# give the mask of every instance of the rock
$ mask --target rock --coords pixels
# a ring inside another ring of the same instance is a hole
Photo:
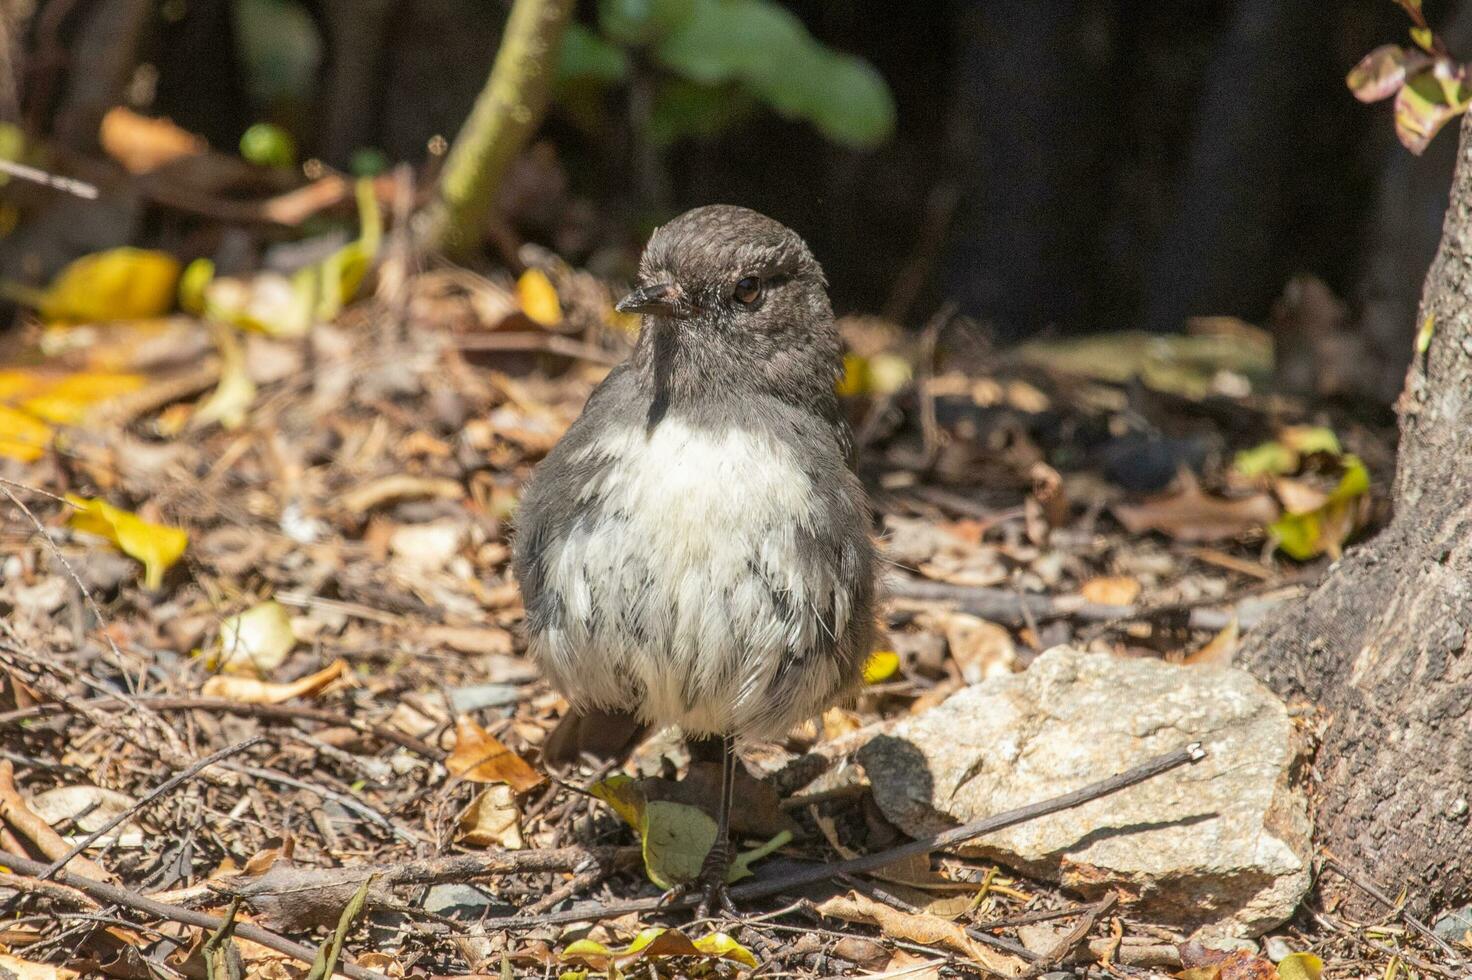
[[[1205,760],[1092,802],[990,835],[962,849],[1094,897],[1115,888],[1134,902],[1133,914],[1207,935],[1255,936],[1288,919],[1310,884],[1310,816],[1304,787],[1306,746],[1281,701],[1243,670],[1227,667],[1180,667],[1149,659],[1127,659],[1057,647],[1040,656],[1027,671],[963,689],[935,708],[901,723],[891,735],[876,737],[858,753],[884,816],[915,838],[1073,790],[1196,740],[1208,751]]]
[[[1472,935],[1472,905],[1467,905],[1448,911],[1436,920],[1432,927],[1434,932],[1443,939],[1453,943],[1467,941]]]

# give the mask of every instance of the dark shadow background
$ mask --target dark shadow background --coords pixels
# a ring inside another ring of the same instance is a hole
[[[1148,4],[1109,0],[949,0],[921,3],[784,0],[819,39],[874,62],[899,104],[897,132],[888,145],[862,154],[829,144],[810,126],[756,111],[713,138],[652,155],[640,149],[626,96],[609,92],[591,115],[556,108],[543,130],[547,145],[506,204],[515,232],[599,268],[599,249],[634,246],[653,222],[694,204],[729,200],[767,211],[803,232],[828,269],[838,309],[881,313],[913,328],[947,299],[1009,341],[1046,331],[1179,330],[1196,315],[1234,315],[1288,333],[1331,330],[1361,368],[1339,394],[1389,401],[1410,356],[1415,304],[1439,231],[1456,140],[1443,137],[1419,160],[1398,147],[1387,107],[1357,104],[1342,82],[1346,71],[1376,44],[1404,40],[1408,20],[1390,0],[1353,0],[1336,4],[1274,0],[1193,0]],[[270,110],[297,131],[303,151],[342,167],[364,146],[422,164],[433,136],[452,137],[484,79],[508,4],[489,0],[308,0],[298,5],[321,40],[322,66],[309,99]],[[117,61],[140,10],[147,10],[136,48],[150,72],[147,111],[166,116],[228,149],[260,115],[238,62],[229,0],[41,0],[27,35],[19,111],[32,129],[84,150],[99,89],[137,87],[137,71]],[[1303,324],[1294,303],[1275,303],[1301,274],[1318,278],[1349,304],[1329,327]],[[1427,1],[1427,16],[1459,54],[1472,47],[1472,16],[1453,2]]]

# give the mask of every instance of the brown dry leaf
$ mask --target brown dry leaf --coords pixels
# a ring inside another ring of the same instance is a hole
[[[70,845],[44,820],[33,811],[14,781],[14,766],[10,760],[0,760],[0,833],[8,829],[31,843],[49,860],[55,860],[70,851]],[[104,882],[116,881],[115,877],[95,862],[80,854],[71,859],[68,869],[82,877]]]
[[[1202,491],[1194,476],[1184,469],[1178,479],[1179,489],[1172,494],[1151,499],[1137,505],[1115,504],[1112,509],[1116,518],[1131,533],[1158,531],[1180,541],[1205,542],[1232,539],[1250,531],[1262,529],[1279,517],[1279,509],[1272,497],[1265,493],[1230,499],[1211,496]]]
[[[460,814],[457,820],[457,842],[471,846],[482,847],[498,846],[510,850],[518,850],[525,846],[519,825],[520,813],[515,800],[515,790],[504,782],[491,785],[474,799]]]
[[[448,770],[457,777],[471,782],[492,783],[507,783],[516,793],[522,793],[542,784],[546,778],[468,716],[463,716],[457,721],[455,748],[445,763]]]
[[[341,508],[348,513],[361,516],[376,507],[405,500],[431,498],[458,499],[464,495],[464,487],[457,481],[446,478],[432,478],[418,477],[408,474],[396,474],[372,481],[343,494],[339,500]]]
[[[1007,675],[1014,671],[1017,659],[1016,647],[1009,630],[989,621],[966,613],[945,614],[942,625],[952,659],[960,669],[963,679],[969,684],[975,684],[987,678]]]
[[[1174,975],[1183,980],[1278,980],[1278,971],[1270,961],[1248,950],[1222,951],[1205,947],[1194,940],[1183,945],[1180,949],[1183,971]]]
[[[207,145],[203,139],[185,130],[168,120],[144,116],[120,106],[109,110],[103,118],[100,128],[99,140],[104,151],[132,174],[145,174],[178,159],[200,155],[206,151]]]
[[[1138,580],[1129,576],[1100,576],[1088,580],[1080,586],[1080,592],[1085,599],[1091,603],[1112,606],[1129,606],[1139,597],[1142,587]]]
[[[513,647],[512,634],[507,630],[496,627],[461,627],[437,625],[424,629],[420,634],[426,645],[447,647],[459,653],[486,656],[505,656],[511,654]]]
[[[241,676],[215,675],[208,679],[200,692],[205,696],[224,698],[235,702],[258,704],[278,704],[300,697],[310,697],[320,693],[337,680],[351,676],[351,669],[345,661],[338,660],[322,670],[289,683],[274,683]]]
[[[0,976],[12,980],[74,980],[81,975],[76,971],[55,965],[32,962],[0,951]]]
[[[1046,542],[1049,530],[1067,524],[1070,508],[1061,477],[1055,469],[1040,461],[1033,464],[1029,471],[1029,477],[1033,484],[1031,494],[1024,500],[1024,516],[1026,533],[1031,542],[1041,548]]]
[[[942,967],[946,961],[941,959],[928,959],[904,950],[898,950],[891,956],[883,972],[871,976],[868,980],[940,980]]]
[[[1182,660],[1183,664],[1193,666],[1207,665],[1224,666],[1231,664],[1239,647],[1240,631],[1238,621],[1234,616],[1227,626],[1199,649],[1185,656]]]
[[[1285,511],[1291,514],[1304,514],[1315,510],[1324,505],[1329,499],[1329,493],[1303,480],[1285,477],[1274,480],[1274,489]]]
[[[1019,976],[1026,968],[1022,960],[988,949],[968,936],[961,925],[931,915],[907,913],[877,902],[855,891],[823,902],[816,910],[823,916],[877,926],[889,937],[930,946],[940,946],[960,952],[989,969],[1005,976]]]

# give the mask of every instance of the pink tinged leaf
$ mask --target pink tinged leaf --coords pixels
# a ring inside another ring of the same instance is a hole
[[[1364,57],[1346,77],[1346,84],[1358,100],[1365,102],[1379,101],[1394,95],[1405,82],[1408,72],[1423,68],[1427,60],[1424,55],[1416,51],[1408,51],[1396,45],[1390,44],[1376,48]]]

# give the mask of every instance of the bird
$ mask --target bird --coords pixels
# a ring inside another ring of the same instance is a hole
[[[866,493],[854,469],[854,445],[835,390],[844,361],[823,270],[803,238],[776,220],[738,205],[706,205],[683,213],[654,230],[642,254],[633,289],[615,308],[643,319],[633,350],[595,388],[578,417],[529,477],[514,519],[513,567],[524,601],[528,654],[570,707],[547,745],[591,735],[616,747],[651,729],[675,726],[687,737],[718,743],[722,775],[715,840],[696,879],[701,911],[735,911],[724,886],[732,853],[729,828],[739,740],[777,738],[841,700],[858,686],[874,637],[875,558]]]

